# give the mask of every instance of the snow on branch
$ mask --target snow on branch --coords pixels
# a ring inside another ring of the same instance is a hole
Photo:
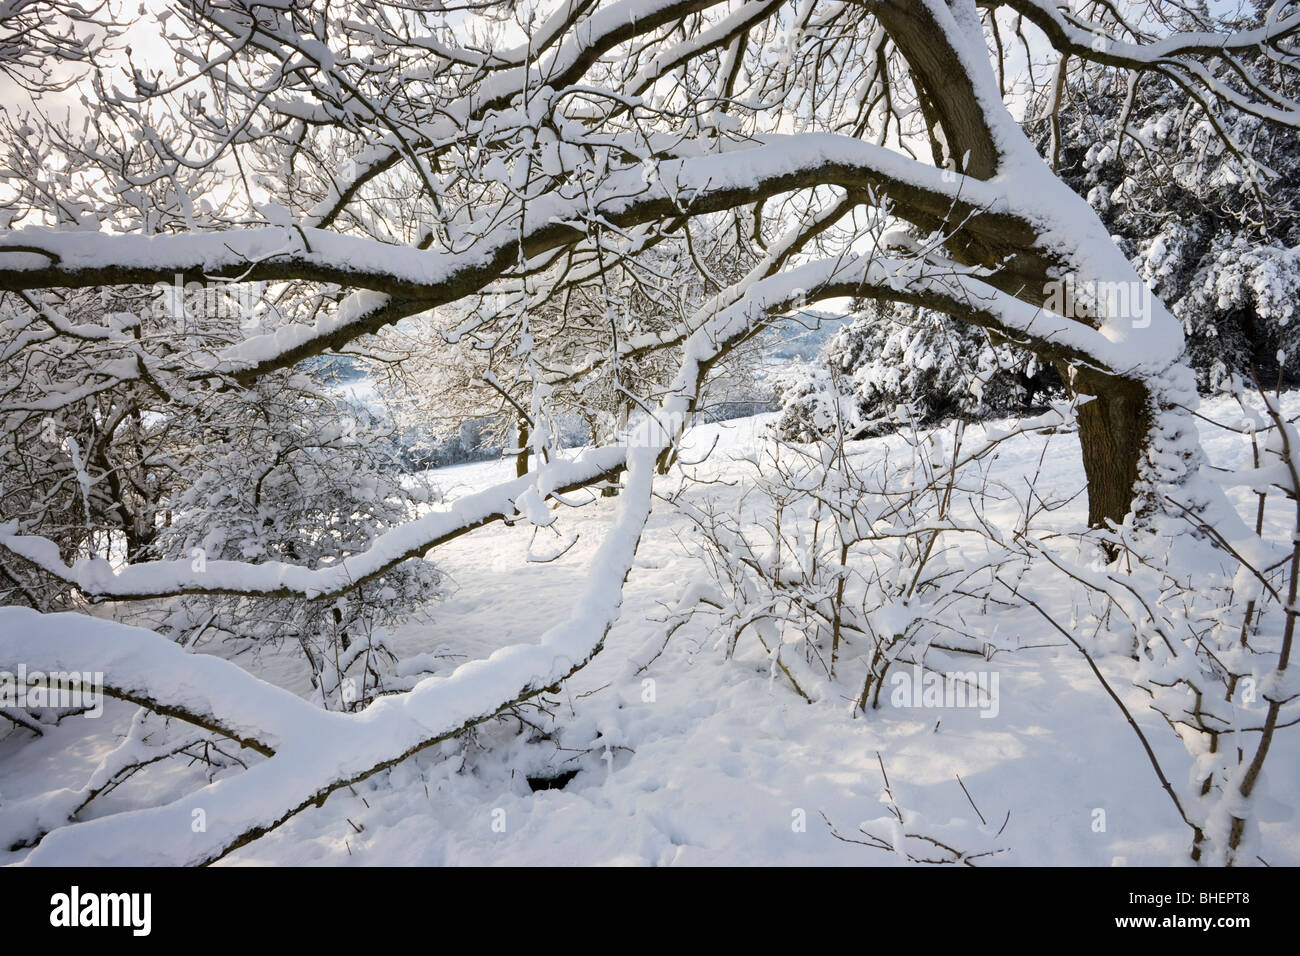
[[[29,677],[58,672],[98,673],[104,675],[104,695],[129,701],[219,733],[268,756],[300,734],[307,723],[316,728],[339,715],[320,710],[291,693],[257,679],[233,663],[208,655],[186,653],[180,646],[148,630],[75,613],[42,614],[22,607],[0,607],[0,661],[10,674],[23,664]]]
[[[338,596],[382,574],[406,560],[423,556],[428,550],[485,524],[515,515],[515,501],[538,482],[538,475],[530,475],[460,498],[448,508],[411,521],[379,536],[368,551],[340,558],[337,563],[314,569],[281,562],[250,563],[226,560],[206,560],[198,570],[189,559],[130,564],[117,571],[103,558],[82,559],[69,568],[61,559],[56,545],[44,537],[15,534],[13,523],[0,528],[0,547],[96,599],[137,600],[189,594],[224,594],[322,599]],[[575,460],[557,460],[544,466],[544,480],[559,493],[574,490],[615,474],[625,466],[626,449],[615,446],[586,451]]]
[[[834,184],[858,193],[877,190],[902,215],[960,224],[960,229],[989,236],[1031,233],[1030,223],[1043,219],[1045,212],[1016,197],[1008,184],[955,177],[879,146],[831,133],[769,138],[744,150],[663,162],[653,183],[645,183],[640,167],[610,174],[593,196],[548,194],[531,201],[520,217],[496,217],[491,227],[463,252],[441,252],[359,238],[293,224],[151,237],[29,228],[0,234],[0,289],[102,286],[222,277],[248,281],[301,279],[369,290],[349,297],[336,311],[308,324],[290,325],[225,349],[212,372],[229,373],[244,381],[348,343],[411,314],[460,299],[486,286],[516,265],[521,249],[528,257],[585,240],[590,218],[624,228],[659,219],[717,212],[800,189]]]
[[[1268,13],[1261,27],[1230,32],[1178,30],[1162,37],[1126,40],[1115,37],[1103,24],[1089,21],[1049,0],[1003,0],[997,5],[1009,7],[1040,28],[1058,52],[1105,65],[1138,72],[1150,71],[1166,75],[1185,86],[1197,85],[1238,110],[1271,121],[1292,126],[1300,125],[1300,104],[1277,91],[1245,65],[1240,58],[1283,51],[1281,44],[1300,35],[1300,11],[1279,17],[1280,4]],[[1259,100],[1250,99],[1198,62],[1215,59],[1231,61],[1233,72]],[[1146,24],[1120,20],[1120,27],[1133,38],[1142,37]],[[1116,7],[1106,6],[1111,15],[1116,13]]]
[[[190,655],[160,635],[78,615],[48,615],[17,608],[0,610],[9,637],[0,652],[16,664],[29,659],[104,672],[107,684],[147,686],[154,707],[185,706],[198,685],[225,722],[242,726],[266,724],[276,735],[274,755],[237,776],[227,777],[162,807],[105,817],[55,829],[27,857],[31,864],[143,862],[166,865],[208,864],[277,827],[340,788],[362,780],[559,683],[583,667],[601,650],[607,632],[617,620],[625,582],[651,510],[655,462],[678,438],[688,419],[708,365],[770,313],[802,299],[805,286],[815,289],[862,271],[862,262],[834,258],[749,283],[734,304],[716,313],[685,342],[683,362],[657,413],[663,427],[647,433],[644,441],[626,451],[627,482],[616,523],[593,557],[584,591],[569,618],[544,632],[539,643],[514,645],[462,666],[449,675],[428,677],[406,694],[381,697],[358,714],[319,712],[223,662]],[[191,812],[202,807],[208,827],[200,833],[191,829]]]

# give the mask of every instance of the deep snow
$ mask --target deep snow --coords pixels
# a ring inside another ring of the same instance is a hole
[[[470,739],[441,744],[325,801],[221,864],[898,864],[898,856],[834,837],[861,838],[857,826],[889,838],[895,823],[881,773],[882,762],[908,832],[925,833],[968,852],[1003,851],[977,860],[979,864],[1163,865],[1185,861],[1188,837],[1134,737],[1075,649],[1029,615],[1007,618],[1000,639],[1029,649],[999,653],[990,661],[953,660],[952,669],[996,672],[999,682],[998,714],[983,718],[977,709],[882,708],[854,718],[847,698],[805,703],[770,672],[757,642],[742,640],[736,659],[727,661],[700,619],[684,626],[643,676],[632,673],[688,580],[699,572],[681,544],[691,527],[660,499],[642,538],[619,620],[599,657],[548,699],[558,731],[551,739],[533,739],[511,717],[483,726]],[[531,641],[571,610],[597,546],[612,522],[617,499],[598,498],[582,509],[561,509],[559,533],[578,542],[553,563],[528,563],[532,527],[492,525],[438,548],[431,556],[452,579],[454,595],[392,637],[401,656],[438,653],[445,671],[510,644]],[[36,743],[19,731],[0,741],[0,818],[15,799],[58,785],[78,787],[127,730],[133,708],[110,700],[102,721],[69,720]],[[1261,787],[1261,855],[1271,864],[1300,864],[1300,829],[1294,812],[1300,769],[1294,729],[1280,732]],[[993,476],[1019,482],[1043,463],[1040,487],[1069,499],[1084,483],[1074,434],[1013,439],[993,462]],[[735,459],[759,449],[772,415],[692,428],[683,459],[714,449],[696,475],[730,481],[748,470]],[[177,798],[206,780],[174,762],[149,770],[92,806],[91,816]],[[1141,723],[1172,781],[1187,780],[1192,760],[1138,689],[1116,683]],[[434,473],[448,499],[463,497],[512,476],[511,461],[454,466]],[[239,663],[302,695],[307,691],[298,659],[287,653]],[[1244,465],[1250,447],[1239,437],[1201,424],[1203,445],[1216,465]],[[713,482],[688,489],[687,496],[735,503],[739,486]],[[533,792],[526,778],[579,770],[565,788]],[[1086,501],[1077,495],[1053,520],[1067,527],[1085,525]],[[854,444],[864,462],[900,440],[888,437]],[[985,515],[1004,525],[1015,520],[1010,505],[991,505]],[[561,541],[539,530],[533,551],[544,554]],[[1227,414],[1227,403],[1208,402],[1204,414]],[[21,862],[27,851],[0,854],[2,862]],[[680,470],[660,482],[663,491],[681,479]],[[1300,412],[1300,396],[1289,396],[1287,411]],[[1232,492],[1245,507],[1248,490]]]

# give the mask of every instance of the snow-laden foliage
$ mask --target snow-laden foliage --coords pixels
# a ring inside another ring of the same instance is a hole
[[[387,360],[373,367],[384,391],[395,396],[393,412],[398,421],[427,427],[436,439],[458,434],[469,420],[476,423],[477,439],[517,456],[522,474],[531,456],[555,446],[614,442],[644,410],[637,398],[659,392],[670,383],[677,366],[667,345],[680,342],[691,317],[706,303],[712,290],[739,282],[756,264],[752,253],[729,246],[707,221],[699,224],[691,246],[668,238],[621,266],[622,275],[551,296],[538,291],[536,303],[506,294],[473,298],[471,312],[457,315],[479,327],[448,344],[444,330],[428,326],[386,331],[381,339]],[[705,407],[716,393],[729,402],[761,401],[764,393],[747,380],[747,371],[760,357],[755,344],[741,344],[724,354],[700,398]],[[632,344],[614,361],[606,361],[602,351],[609,341]]]
[[[264,381],[249,393],[231,397],[218,415],[204,421],[201,464],[167,506],[173,518],[157,536],[156,548],[164,556],[189,556],[196,571],[204,571],[207,561],[284,562],[318,569],[373,548],[379,536],[411,520],[438,495],[423,476],[403,476],[390,452],[392,434],[367,411],[283,379]],[[156,629],[187,645],[220,636],[254,652],[288,641],[300,648],[314,688],[326,706],[353,710],[382,689],[396,659],[385,640],[388,627],[426,610],[443,594],[442,576],[430,562],[416,558],[403,563],[332,601],[211,596],[177,598]]]
[[[966,326],[943,314],[922,308],[905,308],[878,303],[863,303],[827,342],[815,362],[797,364],[784,374],[779,388],[783,414],[776,427],[779,437],[800,442],[816,441],[841,429],[850,436],[864,437],[892,432],[902,422],[929,426],[954,418],[972,420],[1035,410],[1061,394],[1057,375],[1030,356],[1007,345],[993,345],[986,331]]]
[[[1234,373],[1250,377],[1252,366],[1266,383],[1298,381],[1285,356],[1295,356],[1298,345],[1294,311],[1300,284],[1300,137],[1294,129],[1268,123],[1255,116],[1198,109],[1186,91],[1162,76],[1130,77],[1085,66],[1071,71],[1058,100],[1041,99],[1028,124],[1044,151],[1054,156],[1062,178],[1088,199],[1150,289],[1166,302],[1185,328],[1188,353],[1202,390],[1216,390]],[[1297,83],[1288,71],[1261,58],[1250,65],[1264,74],[1275,72],[1281,89],[1294,96]],[[1052,107],[1057,102],[1054,140]]]
[[[266,378],[251,389],[215,393],[202,402],[171,403],[156,382],[113,381],[110,369],[143,343],[159,348],[168,361],[179,362],[186,342],[230,334],[249,321],[236,288],[205,294],[194,288],[168,286],[99,294],[81,289],[44,299],[42,319],[87,331],[101,323],[112,331],[95,339],[97,371],[105,376],[92,388],[60,394],[56,382],[81,373],[92,351],[11,352],[2,362],[11,379],[8,425],[15,439],[0,450],[0,517],[8,531],[51,540],[60,561],[111,576],[113,563],[174,562],[202,581],[209,561],[285,562],[318,569],[370,549],[378,536],[414,518],[437,497],[427,482],[399,474],[392,428],[331,392],[326,374],[284,373]],[[298,595],[264,600],[234,592],[197,595],[178,593],[121,614],[128,620],[143,620],[184,645],[229,644],[232,652],[289,643],[302,651],[301,669],[328,705],[354,708],[372,693],[394,662],[384,643],[385,627],[427,607],[441,594],[441,575],[430,563],[414,558],[331,603]],[[47,610],[78,608],[80,602],[39,562],[4,560],[0,562],[0,595],[4,601]],[[40,334],[25,317],[8,323],[16,343]],[[245,307],[261,297],[242,289]]]

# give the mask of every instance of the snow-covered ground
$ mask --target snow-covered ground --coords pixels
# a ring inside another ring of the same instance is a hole
[[[1131,730],[1076,650],[1035,617],[1007,617],[1001,641],[1023,648],[953,668],[997,674],[998,711],[883,706],[856,718],[847,696],[805,703],[772,673],[757,641],[743,641],[728,661],[701,619],[680,628],[644,675],[628,664],[647,660],[665,614],[700,567],[688,553],[692,526],[660,500],[642,541],[619,621],[596,660],[546,700],[557,729],[547,740],[510,717],[482,726],[472,738],[447,742],[343,791],[224,860],[221,864],[899,864],[898,856],[862,844],[858,826],[890,839],[899,807],[905,828],[981,856],[979,865],[1163,865],[1185,861],[1188,836]],[[523,526],[492,525],[440,547],[433,556],[455,591],[392,638],[401,656],[440,653],[446,670],[510,644],[530,641],[567,612],[620,499],[601,498],[561,515],[561,538]],[[36,747],[18,732],[0,742],[0,805],[58,781],[76,787],[127,728],[132,708],[112,701],[89,737],[83,720],[66,721]],[[691,473],[716,480],[690,486],[687,499],[735,506],[747,466],[739,460],[762,447],[770,415],[693,428],[683,459],[712,451]],[[1262,791],[1260,855],[1272,865],[1300,865],[1300,826],[1293,808],[1300,790],[1300,730],[1283,730],[1270,758]],[[1074,434],[1014,438],[992,464],[992,476],[1015,484],[1041,468],[1039,486],[1066,500],[1084,485]],[[174,765],[149,770],[94,805],[92,816],[178,797],[197,783],[196,772]],[[1192,763],[1181,742],[1121,677],[1115,686],[1143,726],[1171,780],[1188,780]],[[435,474],[449,500],[511,477],[512,462],[492,462],[445,468]],[[1214,463],[1233,467],[1247,461],[1250,447],[1238,436],[1202,425],[1202,441]],[[295,657],[262,658],[256,673],[306,694]],[[1059,527],[1083,528],[1087,504],[1080,494],[1054,516]],[[578,772],[562,789],[532,791],[527,777],[552,777],[572,769]],[[857,442],[855,455],[869,462],[898,438]],[[985,516],[1006,526],[1014,521],[1012,505],[989,504]],[[575,545],[551,563],[530,563],[527,554],[548,555],[576,535]],[[1209,402],[1205,414],[1226,414],[1226,404]],[[662,481],[664,491],[681,481],[680,470]],[[23,852],[0,854],[3,863],[23,860]],[[1300,412],[1300,396],[1290,396],[1287,409]]]

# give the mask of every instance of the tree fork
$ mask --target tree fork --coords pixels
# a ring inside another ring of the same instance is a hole
[[[973,85],[955,48],[929,9],[913,0],[881,0],[872,5],[876,16],[908,64],[927,119],[942,129],[950,156],[942,156],[939,142],[932,137],[936,164],[964,164],[963,173],[986,180],[997,174],[1002,158]],[[1079,439],[1086,476],[1090,527],[1105,527],[1108,521],[1122,523],[1134,504],[1140,461],[1151,436],[1151,394],[1142,382],[1056,361],[1061,377],[1076,393],[1092,397],[1078,411]],[[988,278],[989,283],[1026,301],[1044,305],[1049,273],[1037,262],[1028,264],[1031,275],[1002,273]],[[982,258],[959,228],[948,243],[951,252],[961,262]]]

